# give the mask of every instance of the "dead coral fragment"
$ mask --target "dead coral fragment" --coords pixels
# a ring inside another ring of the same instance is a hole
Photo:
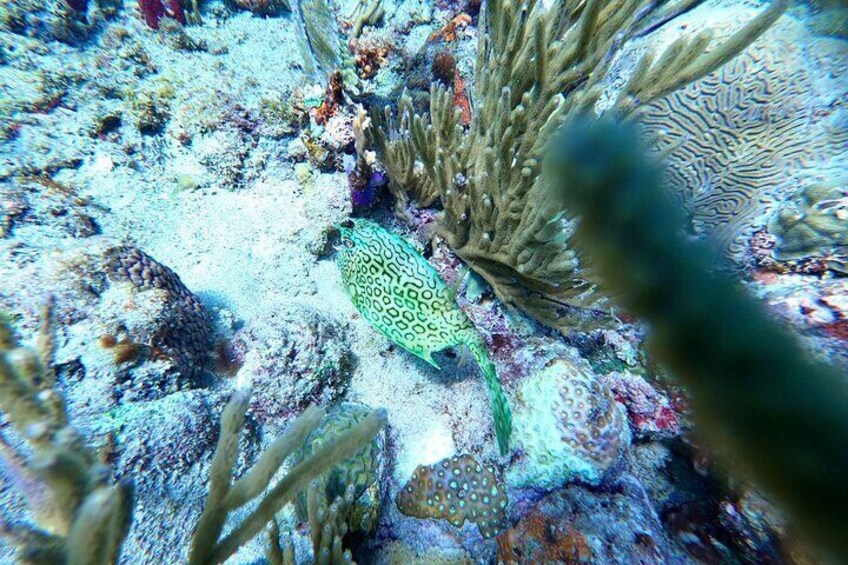
[[[21,347],[9,326],[0,319],[0,408],[35,451],[27,461],[22,458],[0,436],[0,455],[25,492],[38,526],[22,523],[0,524],[0,532],[20,548],[22,562],[36,564],[59,563],[79,563],[102,565],[117,562],[121,546],[130,525],[132,504],[132,488],[128,485],[110,485],[107,480],[109,472],[88,449],[79,433],[69,425],[64,402],[54,390],[52,303],[45,306],[37,350]]]
[[[483,538],[493,538],[506,528],[506,510],[508,500],[505,489],[493,466],[482,466],[471,456],[466,454],[449,458],[430,466],[419,466],[399,495],[397,501],[398,508],[403,514],[419,518],[445,519],[458,528],[467,520],[476,524]]]

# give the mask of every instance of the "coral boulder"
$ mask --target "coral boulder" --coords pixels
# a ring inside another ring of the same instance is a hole
[[[631,437],[624,408],[616,402],[608,386],[589,370],[559,358],[524,381],[519,389],[515,412],[515,446],[521,455],[508,471],[508,483],[514,487],[533,487],[551,490],[576,480],[590,484],[598,484],[629,444]]]

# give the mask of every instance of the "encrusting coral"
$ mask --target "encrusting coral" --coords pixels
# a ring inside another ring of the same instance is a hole
[[[777,238],[774,250],[775,256],[781,260],[816,258],[825,259],[830,267],[841,272],[848,272],[848,202],[848,187],[844,188],[837,185],[815,184],[804,188],[780,206],[769,226],[769,232]]]
[[[22,562],[39,565],[61,563],[103,565],[116,562],[131,521],[132,487],[128,484],[110,484],[108,470],[88,448],[80,435],[69,423],[64,401],[53,389],[55,378],[53,363],[54,349],[52,302],[45,304],[36,350],[20,346],[9,325],[0,320],[0,407],[34,451],[26,460],[17,455],[5,439],[0,438],[0,455],[6,467],[14,469],[38,526],[22,523],[0,524],[0,532],[19,547]]]
[[[414,114],[411,97],[402,96],[396,120],[389,109],[372,114],[375,126],[368,132],[390,177],[389,187],[397,200],[397,214],[405,217],[410,198],[419,206],[430,206],[439,198],[444,208],[438,223],[438,232],[465,262],[491,285],[500,299],[554,328],[593,327],[603,320],[605,301],[588,280],[569,239],[573,226],[564,219],[561,208],[546,199],[546,179],[540,167],[543,152],[555,130],[568,116],[592,111],[601,95],[611,61],[630,38],[669,19],[693,2],[662,3],[645,0],[558,0],[550,3],[495,0],[486,3],[481,11],[475,81],[473,118],[467,131],[462,128],[450,93],[436,85],[431,92],[429,118]],[[779,0],[716,46],[708,33],[680,37],[656,59],[650,54],[643,56],[611,105],[610,111],[625,119],[641,106],[666,95],[721,67],[762,34],[787,8],[786,0]]]
[[[653,352],[691,392],[696,424],[724,460],[738,464],[780,503],[811,540],[817,540],[834,553],[835,561],[848,559],[848,514],[848,493],[843,476],[848,464],[848,418],[844,407],[848,404],[848,383],[838,370],[810,358],[793,334],[776,324],[764,308],[727,274],[714,272],[714,263],[707,247],[684,239],[682,211],[663,192],[661,171],[645,161],[640,140],[632,130],[620,125],[573,122],[566,125],[551,156],[551,175],[560,179],[555,188],[564,205],[580,217],[575,238],[591,257],[597,273],[628,309],[651,324],[650,345]]]
[[[519,388],[516,401],[516,449],[523,456],[513,464],[507,476],[510,486],[524,487],[531,486],[553,490],[575,480],[597,485],[630,444],[630,432],[625,409],[615,400],[609,387],[590,370],[571,363],[564,359],[556,359],[538,373],[525,379]]]
[[[507,527],[506,509],[509,502],[503,482],[492,465],[481,466],[470,454],[451,457],[430,466],[420,465],[397,497],[398,508],[403,514],[419,518],[445,519],[458,529],[467,520],[476,524],[482,536],[487,539],[495,537]]]
[[[239,435],[244,425],[245,416],[249,403],[249,391],[242,390],[236,392],[227,405],[221,419],[221,430],[210,474],[209,496],[193,537],[188,561],[190,565],[224,562],[242,546],[261,532],[279,510],[292,501],[310,480],[322,475],[344,460],[360,451],[385,426],[386,414],[384,410],[373,411],[355,425],[329,442],[316,449],[307,457],[294,466],[260,499],[283,462],[319,424],[324,414],[323,410],[313,407],[308,409],[289,426],[262,454],[251,469],[233,483],[232,470],[238,454]],[[221,537],[228,514],[258,498],[258,502],[251,512],[225,535]]]

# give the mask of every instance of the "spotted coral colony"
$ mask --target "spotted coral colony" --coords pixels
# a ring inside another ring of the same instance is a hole
[[[507,527],[507,509],[509,501],[502,481],[492,465],[481,465],[469,454],[450,457],[430,466],[419,466],[398,496],[397,503],[399,510],[406,515],[419,518],[443,519],[459,529],[467,521],[476,524],[481,535],[487,539],[495,537]]]

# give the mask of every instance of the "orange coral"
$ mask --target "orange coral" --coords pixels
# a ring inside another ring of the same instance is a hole
[[[498,562],[508,564],[539,563],[561,563],[569,565],[574,564],[591,563],[593,555],[591,548],[585,535],[574,528],[538,511],[534,511],[520,525],[505,532],[498,537]],[[532,544],[534,551],[528,554],[524,549]]]
[[[460,109],[460,123],[464,126],[469,126],[471,122],[472,116],[470,103],[467,94],[464,80],[457,69],[454,76],[454,86],[453,90],[454,102],[454,107]]]
[[[355,39],[351,40],[350,44],[350,48],[354,53],[355,64],[357,68],[359,77],[363,79],[368,79],[373,77],[381,67],[385,66],[388,62],[387,55],[391,49],[391,45],[386,43],[381,43],[370,38],[363,39],[365,40]]]
[[[325,124],[329,118],[333,116],[343,101],[343,81],[341,72],[336,70],[329,77],[325,98],[320,107],[314,110],[313,116],[316,124],[321,125]]]
[[[468,14],[462,13],[455,17],[442,29],[430,35],[427,41],[434,41],[440,39],[449,42],[457,41],[457,31],[466,27],[472,22],[472,18]]]

